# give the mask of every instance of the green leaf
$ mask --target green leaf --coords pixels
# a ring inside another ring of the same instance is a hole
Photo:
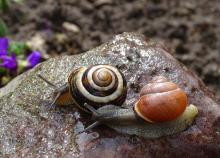
[[[4,74],[6,71],[6,69],[1,67],[0,68],[0,75]]]
[[[26,43],[22,42],[10,42],[8,52],[11,53],[15,53],[16,55],[17,56],[25,54],[25,53],[29,48]]]
[[[2,10],[4,12],[8,11],[9,7],[9,0],[0,0],[0,10]]]
[[[1,82],[2,85],[6,85],[12,78],[9,76],[3,76]]]
[[[0,37],[2,37],[8,34],[8,30],[6,25],[2,19],[0,19]]]

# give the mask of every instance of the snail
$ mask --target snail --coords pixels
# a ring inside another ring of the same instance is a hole
[[[165,77],[161,76],[156,76],[150,83],[146,85],[141,89],[139,101],[135,104],[134,109],[138,116],[139,116],[143,119],[149,122],[165,122],[170,121],[176,118],[183,113],[187,105],[187,97],[184,91],[179,88],[178,88],[176,84],[172,82],[169,82]]]
[[[184,130],[189,126],[190,126],[198,113],[197,107],[191,104],[188,107],[187,97],[184,91],[178,87],[175,83],[169,81],[165,77],[157,76],[149,83],[142,88],[140,92],[140,96],[139,100],[135,103],[134,107],[130,109],[124,109],[120,107],[113,105],[106,105],[96,110],[88,104],[84,105],[92,112],[93,116],[94,123],[86,128],[82,131],[80,133],[87,131],[99,125],[100,124],[104,124],[114,129],[119,132],[134,135],[142,136],[148,138],[155,138],[180,132]]]
[[[42,76],[38,74],[40,78],[50,85],[55,88],[55,96],[52,105],[55,104],[59,106],[74,104],[84,111],[89,113],[90,112],[83,104],[87,103],[97,108],[104,105],[111,104],[118,106],[121,106],[125,100],[127,92],[126,81],[122,73],[115,66],[109,65],[93,65],[88,67],[81,67],[72,71],[68,78],[68,83],[59,88],[57,87]]]

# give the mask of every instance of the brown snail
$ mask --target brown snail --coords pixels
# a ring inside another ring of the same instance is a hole
[[[125,109],[112,105],[107,105],[102,107],[97,110],[91,106],[87,104],[84,105],[93,113],[93,118],[95,122],[84,130],[82,132],[86,131],[102,123],[114,129],[119,132],[123,133],[132,134],[149,138],[154,138],[172,134],[182,131],[192,124],[195,117],[198,113],[196,106],[192,105],[187,106],[187,97],[184,91],[179,88],[175,83],[169,81],[164,77],[160,76],[153,79],[150,83],[143,87],[140,93],[140,98],[132,109]]]
[[[178,88],[176,84],[172,82],[169,82],[165,77],[159,76],[152,79],[154,80],[150,83],[143,87],[140,93],[140,97],[139,101],[135,104],[134,108],[136,113],[143,119],[149,122],[165,122],[170,121],[176,118],[183,113],[188,103],[187,102],[187,97],[184,91],[179,88]]]
[[[89,112],[89,110],[83,104],[87,103],[97,108],[104,105],[111,104],[119,106],[122,105],[125,100],[127,92],[126,81],[123,75],[120,70],[115,67],[111,65],[93,65],[88,67],[82,67],[72,71],[68,78],[68,83],[60,88],[58,88],[39,74],[38,76],[50,85],[55,87],[56,96],[52,104],[61,105],[65,105],[74,104],[84,111]]]

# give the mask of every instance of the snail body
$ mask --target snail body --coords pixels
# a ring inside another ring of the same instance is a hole
[[[125,79],[122,73],[115,67],[111,65],[94,65],[87,67],[81,67],[72,71],[68,78],[68,83],[61,87],[55,90],[55,98],[53,103],[59,106],[63,106],[73,104],[77,105],[81,109],[86,112],[90,111],[84,107],[84,104],[87,103],[97,108],[101,107],[101,106],[109,104],[113,104],[119,106],[125,101],[126,96],[127,92],[126,83]],[[49,84],[48,81],[41,76],[39,76]]]
[[[98,120],[100,121],[111,128],[120,133],[123,133],[131,135],[135,135],[147,138],[156,138],[173,134],[178,133],[184,130],[192,124],[195,118],[198,113],[198,111],[197,107],[191,104],[190,104],[180,116],[173,120],[167,122],[151,123],[140,119],[132,109],[123,109],[119,107],[115,106],[106,106],[102,107],[97,111],[103,116],[99,116]]]
[[[184,130],[193,123],[193,121],[198,113],[197,107],[191,104],[187,106],[188,103],[186,93],[176,85],[176,84],[161,76],[156,77],[149,83],[142,88],[140,92],[140,99],[135,103],[133,108],[127,109],[121,107],[126,97],[127,91],[125,78],[121,72],[116,67],[109,65],[94,65],[89,67],[82,67],[71,72],[68,79],[68,83],[59,88],[54,85],[39,75],[43,80],[55,88],[56,95],[53,104],[64,105],[74,104],[87,113],[92,113],[92,118],[96,121],[80,133],[91,129],[100,124],[104,124],[117,131],[123,133],[140,136],[147,138],[156,138],[180,132]]]
[[[132,134],[149,138],[155,138],[176,133],[184,130],[190,125],[191,125],[195,117],[198,113],[196,106],[192,105],[187,106],[187,97],[184,91],[179,88],[176,84],[167,80],[166,78],[160,76],[155,78],[148,84],[142,88],[140,94],[140,98],[135,104],[133,108],[128,109],[124,109],[120,107],[112,105],[107,105],[102,107],[97,110],[86,104],[87,108],[95,115],[93,117],[96,122],[103,123],[119,132],[123,133]]]

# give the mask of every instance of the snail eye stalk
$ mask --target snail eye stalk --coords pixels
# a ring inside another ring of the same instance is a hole
[[[84,105],[89,111],[90,109],[90,111],[92,114],[94,118],[99,118],[101,114],[94,108],[87,103],[84,104]],[[76,136],[84,132],[86,132],[100,125],[101,123],[101,121],[99,120],[97,121],[96,121],[87,127],[83,130],[77,133]]]
[[[100,113],[94,108],[87,103],[85,103],[84,106],[89,109],[92,113],[95,118],[96,116],[96,118],[100,116]]]
[[[57,89],[57,86],[52,83],[42,76],[43,75],[37,74],[37,76],[47,83],[49,85],[55,89]]]
[[[86,132],[96,127],[102,123],[99,121],[97,121],[93,123],[87,127],[83,130],[77,133],[76,133],[75,137],[76,136],[84,132]]]
[[[37,74],[37,76],[49,85],[55,89],[56,92],[57,90],[57,93],[53,101],[50,105],[51,108],[55,103],[56,103],[58,99],[62,94],[58,87],[49,81],[41,75],[39,74]]]

